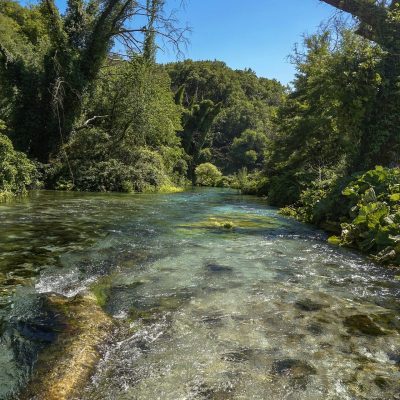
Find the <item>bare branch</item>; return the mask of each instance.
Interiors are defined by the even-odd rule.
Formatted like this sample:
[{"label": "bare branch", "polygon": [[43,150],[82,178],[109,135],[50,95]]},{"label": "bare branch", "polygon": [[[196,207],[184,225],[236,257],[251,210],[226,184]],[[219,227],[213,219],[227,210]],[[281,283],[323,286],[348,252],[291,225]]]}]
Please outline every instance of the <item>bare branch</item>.
[{"label": "bare branch", "polygon": [[99,119],[104,119],[110,117],[107,115],[103,115],[99,116],[94,116],[85,121],[82,125],[79,126],[74,129],[75,131],[79,131],[86,128],[94,122]]}]

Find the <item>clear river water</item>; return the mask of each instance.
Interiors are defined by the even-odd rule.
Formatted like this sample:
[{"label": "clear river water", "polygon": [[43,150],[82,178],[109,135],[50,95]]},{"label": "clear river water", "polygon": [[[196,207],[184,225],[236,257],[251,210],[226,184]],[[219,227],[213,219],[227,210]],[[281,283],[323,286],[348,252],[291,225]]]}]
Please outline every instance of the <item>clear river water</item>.
[{"label": "clear river water", "polygon": [[27,386],[39,356],[49,344],[57,343],[56,317],[43,307],[43,299],[52,294],[70,298],[91,292],[116,325],[100,346],[99,357],[89,377],[72,400],[134,400],[257,399],[277,400],[374,399],[378,400],[400,399],[400,283],[397,272],[374,264],[361,254],[329,245],[323,232],[280,216],[261,199],[239,195],[229,190],[199,190],[175,194],[132,195],[35,192],[23,200],[0,206],[0,399],[20,399],[18,392]]}]

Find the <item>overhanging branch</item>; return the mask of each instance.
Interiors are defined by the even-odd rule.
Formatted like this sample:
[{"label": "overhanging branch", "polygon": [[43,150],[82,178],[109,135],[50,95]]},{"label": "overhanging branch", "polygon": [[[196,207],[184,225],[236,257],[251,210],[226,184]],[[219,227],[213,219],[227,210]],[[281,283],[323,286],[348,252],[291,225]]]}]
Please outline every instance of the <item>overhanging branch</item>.
[{"label": "overhanging branch", "polygon": [[387,12],[386,8],[377,5],[368,0],[321,0],[323,2],[348,13],[359,19],[360,22],[370,25],[374,29],[378,29],[380,25],[384,22],[387,16]]}]

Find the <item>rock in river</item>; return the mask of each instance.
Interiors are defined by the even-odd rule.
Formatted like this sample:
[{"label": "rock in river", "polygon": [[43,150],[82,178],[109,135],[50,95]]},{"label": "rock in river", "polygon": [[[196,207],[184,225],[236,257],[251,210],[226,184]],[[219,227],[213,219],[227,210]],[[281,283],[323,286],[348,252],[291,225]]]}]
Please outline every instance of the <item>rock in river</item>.
[{"label": "rock in river", "polygon": [[207,271],[213,273],[230,273],[234,270],[230,267],[221,265],[213,263],[210,263],[206,265],[206,267]]}]

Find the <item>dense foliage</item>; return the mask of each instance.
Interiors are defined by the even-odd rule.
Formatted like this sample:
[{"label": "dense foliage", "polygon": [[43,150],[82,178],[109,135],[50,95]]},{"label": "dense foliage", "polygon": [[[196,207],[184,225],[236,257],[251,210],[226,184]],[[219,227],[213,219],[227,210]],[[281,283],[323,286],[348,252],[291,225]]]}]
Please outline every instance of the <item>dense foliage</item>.
[{"label": "dense foliage", "polygon": [[[285,98],[287,89],[277,81],[258,77],[252,70],[235,71],[227,67],[225,63],[217,61],[196,61],[186,60],[185,62],[168,64],[166,68],[171,78],[173,90],[177,93],[177,101],[185,108],[184,130],[181,135],[189,156],[194,153],[194,168],[198,163],[211,162],[219,167],[226,174],[231,174],[244,167],[253,170],[261,167],[264,156],[265,145],[277,127],[274,121],[278,108]],[[211,107],[212,114],[206,112],[206,107]],[[197,151],[188,150],[189,142],[192,148]],[[196,126],[203,126],[199,130]]]},{"label": "dense foliage", "polygon": [[[378,112],[382,107],[389,108],[396,106],[398,96],[394,92],[383,105],[381,97],[392,79],[385,69],[387,54],[382,47],[364,39],[348,30],[342,30],[337,38],[329,31],[305,39],[305,53],[298,51],[293,57],[298,71],[293,90],[279,111],[280,124],[276,135],[268,145],[263,180],[255,184],[259,193],[267,195],[271,204],[285,207],[281,212],[307,222],[311,222],[341,235],[334,242],[355,247],[375,255],[378,260],[395,263],[399,263],[397,240],[400,230],[397,212],[400,202],[396,190],[399,173],[400,133],[394,114],[389,121],[386,111]],[[375,169],[376,164],[383,166]]]},{"label": "dense foliage", "polygon": [[389,262],[400,263],[400,237],[399,233],[400,221],[400,168],[388,169],[380,167],[376,168],[358,177],[347,186],[343,191],[343,195],[347,197],[352,207],[349,214],[350,219],[350,223],[342,223],[342,228],[341,243],[347,245],[354,245],[364,251],[373,252],[380,261]]},{"label": "dense foliage", "polygon": [[[1,122],[0,151],[0,190],[4,193],[23,193],[40,174],[47,188],[87,191],[139,191],[174,190],[189,183],[208,186],[230,186],[252,194],[264,195],[272,205],[283,207],[283,213],[320,226],[337,234],[333,242],[356,247],[373,254],[381,261],[399,263],[399,227],[400,103],[400,2],[382,2],[365,0],[323,1],[356,17],[357,30],[339,27],[306,37],[303,48],[298,48],[292,57],[298,71],[291,88],[284,87],[278,81],[258,77],[249,69],[243,71],[233,70],[220,61],[185,61],[162,66],[155,63],[157,32],[178,45],[182,32],[164,12],[164,0],[121,1],[117,0],[68,0],[66,12],[61,15],[53,0],[40,0],[35,5],[23,6],[13,0],[0,0],[0,118]],[[39,173],[25,155],[36,162]],[[115,47],[117,38],[124,45]]]},{"label": "dense foliage", "polygon": [[[26,7],[13,0],[0,0],[0,116],[9,126],[7,134],[12,140],[15,147],[42,164],[40,168],[46,187],[67,190],[96,191],[144,191],[184,185],[189,181],[196,183],[195,167],[211,161],[229,175],[244,167],[251,171],[261,168],[264,158],[265,144],[275,128],[273,118],[284,98],[286,89],[276,81],[258,77],[251,71],[233,71],[221,62],[187,62],[170,64],[164,67],[155,64],[155,38],[159,30],[165,37],[175,41],[182,33],[164,13],[164,0],[114,2],[69,0],[66,12],[62,15],[51,0],[44,0]],[[124,57],[113,52],[113,43],[117,38],[122,39],[128,55]],[[135,27],[135,18],[138,14],[146,26]]]},{"label": "dense foliage", "polygon": [[[173,29],[170,21],[163,14],[164,0],[123,1],[119,0],[108,1],[100,0],[89,1],[79,0],[68,0],[65,15],[60,13],[53,0],[41,0],[33,6],[23,7],[13,0],[0,0],[0,75],[3,79],[0,86],[7,92],[9,105],[5,104],[7,121],[12,133],[13,140],[17,147],[39,161],[46,162],[72,134],[74,126],[82,111],[83,99],[90,94],[104,64],[110,55],[114,42],[118,39],[124,43],[126,50],[139,49],[142,42],[148,48],[154,33],[154,25],[157,22],[165,36],[173,39],[179,32]],[[146,51],[150,58],[152,52]],[[135,25],[141,23],[140,28]]]},{"label": "dense foliage", "polygon": [[91,97],[86,99],[83,113],[68,142],[63,146],[58,158],[54,160],[47,179],[50,186],[79,190],[98,191],[134,191],[155,190],[174,183],[179,185],[184,177],[187,167],[183,150],[176,132],[180,127],[180,109],[175,103],[168,76],[161,68],[141,57],[133,57],[130,62],[119,61],[111,63],[102,72]]},{"label": "dense foliage", "polygon": [[[327,32],[307,38],[305,43],[306,55],[295,54],[298,73],[295,82],[295,89],[279,112],[280,128],[269,147],[269,155],[266,166],[268,174],[271,178],[270,199],[274,204],[286,205],[296,201],[300,195],[301,191],[305,189],[314,181],[320,182],[374,165],[381,162],[382,151],[371,161],[367,162],[363,143],[367,142],[372,146],[373,140],[366,141],[365,136],[370,136],[368,129],[370,116],[374,101],[383,79],[377,71],[381,50],[348,31],[344,31],[338,43],[333,47],[333,37]],[[379,132],[374,132],[375,140]]]},{"label": "dense foliage", "polygon": [[[0,129],[0,202],[1,201],[10,197],[10,196],[24,194],[29,186],[35,182],[36,176],[36,169],[33,163],[29,161],[25,154],[14,150],[13,146],[9,138],[3,134],[2,134]],[[0,120],[0,127],[1,129],[2,124]]]},{"label": "dense foliage", "polygon": [[196,182],[198,185],[205,186],[217,186],[222,178],[222,174],[216,166],[210,163],[204,163],[197,166],[195,170]]},{"label": "dense foliage", "polygon": [[354,247],[371,254],[380,262],[399,264],[400,258],[399,234],[400,230],[400,169],[377,167],[375,169],[348,177],[338,179],[334,182],[326,182],[321,185],[313,185],[302,192],[296,205],[281,208],[281,214],[294,217],[304,222],[316,224],[337,235],[330,237],[330,243]]}]

